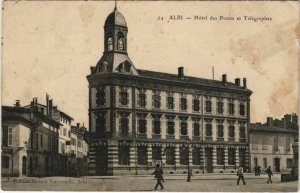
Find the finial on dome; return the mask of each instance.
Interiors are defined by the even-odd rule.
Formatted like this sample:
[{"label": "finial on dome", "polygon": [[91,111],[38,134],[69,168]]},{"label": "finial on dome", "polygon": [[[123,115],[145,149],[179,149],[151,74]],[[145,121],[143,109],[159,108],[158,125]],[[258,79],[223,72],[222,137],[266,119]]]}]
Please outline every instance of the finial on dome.
[{"label": "finial on dome", "polygon": [[115,6],[114,11],[118,10],[117,9],[117,0],[115,0]]}]

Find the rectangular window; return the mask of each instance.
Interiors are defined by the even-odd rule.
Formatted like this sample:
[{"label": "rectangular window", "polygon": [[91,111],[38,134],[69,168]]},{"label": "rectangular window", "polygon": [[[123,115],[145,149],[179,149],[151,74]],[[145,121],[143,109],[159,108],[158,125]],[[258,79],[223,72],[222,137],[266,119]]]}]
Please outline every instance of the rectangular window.
[{"label": "rectangular window", "polygon": [[167,124],[167,134],[170,135],[174,135],[174,124],[175,126],[174,121],[168,121]]},{"label": "rectangular window", "polygon": [[235,163],[235,149],[231,148],[229,148],[228,151],[228,165],[234,165]]},{"label": "rectangular window", "polygon": [[1,162],[2,162],[1,166],[2,164],[2,168],[9,168],[9,157],[7,156],[2,156]]},{"label": "rectangular window", "polygon": [[274,139],[274,151],[278,151],[278,136],[275,136]]},{"label": "rectangular window", "polygon": [[8,128],[4,126],[2,126],[2,144],[4,147],[8,146]]},{"label": "rectangular window", "polygon": [[193,161],[193,165],[200,165],[200,149],[201,148],[197,147],[193,149],[192,153]]},{"label": "rectangular window", "polygon": [[138,164],[141,165],[147,165],[147,147],[140,146],[142,147],[137,147],[137,148]]},{"label": "rectangular window", "polygon": [[152,158],[154,161],[159,160],[161,160],[161,147],[152,147]]},{"label": "rectangular window", "polygon": [[153,107],[156,108],[160,108],[161,103],[161,99],[160,95],[153,95]]},{"label": "rectangular window", "polygon": [[223,114],[223,102],[219,101],[218,100],[217,106],[217,110],[218,114]]},{"label": "rectangular window", "polygon": [[63,128],[63,136],[67,136],[66,135],[67,131],[66,133],[66,128]]},{"label": "rectangular window", "polygon": [[194,122],[193,124],[194,130],[194,136],[200,136],[200,124],[198,122]]},{"label": "rectangular window", "polygon": [[286,151],[290,151],[290,138],[288,136],[286,139]]},{"label": "rectangular window", "polygon": [[240,138],[245,138],[246,137],[245,134],[245,127],[242,125],[240,125]]},{"label": "rectangular window", "polygon": [[211,123],[206,123],[206,127],[205,130],[206,128],[205,132],[206,136],[210,137],[211,135],[212,137],[212,127]]},{"label": "rectangular window", "polygon": [[167,147],[166,150],[166,164],[169,165],[175,165],[175,151],[174,147]]},{"label": "rectangular window", "polygon": [[139,126],[139,133],[145,134],[147,131],[146,127],[147,123],[148,122],[144,119],[139,119],[139,124],[138,122]]},{"label": "rectangular window", "polygon": [[245,105],[244,104],[240,104],[240,115],[243,116],[245,115]]},{"label": "rectangular window", "polygon": [[41,147],[43,147],[43,134],[41,134],[41,138],[40,143],[41,143]]},{"label": "rectangular window", "polygon": [[217,164],[220,165],[224,165],[224,149],[222,148],[217,148]]},{"label": "rectangular window", "polygon": [[293,159],[291,159],[287,158],[287,168],[292,168],[293,163]]},{"label": "rectangular window", "polygon": [[96,121],[96,132],[99,133],[104,133],[106,129],[106,121],[105,114],[103,113],[99,113],[101,114],[97,114]]},{"label": "rectangular window", "polygon": [[121,91],[120,96],[120,101],[121,105],[128,105],[128,93],[125,91]]},{"label": "rectangular window", "polygon": [[224,130],[223,125],[219,124],[218,127],[218,138],[223,138],[224,136]]},{"label": "rectangular window", "polygon": [[181,135],[187,135],[187,122],[183,121],[181,121],[180,126]]},{"label": "rectangular window", "polygon": [[119,126],[121,126],[120,131],[122,134],[128,134],[129,128],[128,124],[129,122],[127,117],[122,117],[120,121],[121,121],[121,125]]},{"label": "rectangular window", "polygon": [[168,97],[167,98],[167,108],[170,109],[174,109],[174,98],[170,96]]},{"label": "rectangular window", "polygon": [[235,136],[235,129],[234,125],[229,125],[229,134],[228,132],[229,137],[234,138]]},{"label": "rectangular window", "polygon": [[161,133],[160,128],[160,120],[159,119],[155,119],[153,122],[154,126],[154,132],[153,130],[154,134],[160,134]]},{"label": "rectangular window", "polygon": [[211,113],[212,107],[211,109],[212,103],[210,100],[206,100],[208,101],[205,101],[205,112],[210,113]]},{"label": "rectangular window", "polygon": [[198,112],[200,109],[200,104],[199,99],[194,99],[193,102],[193,111]]},{"label": "rectangular window", "polygon": [[233,100],[230,100],[228,106],[228,113],[231,115],[235,114],[234,113],[234,104]]},{"label": "rectangular window", "polygon": [[8,146],[12,146],[12,141],[13,137],[12,128],[8,128]]},{"label": "rectangular window", "polygon": [[96,104],[99,105],[104,105],[105,103],[105,88],[103,87],[99,88],[98,88],[96,92]]},{"label": "rectangular window", "polygon": [[139,96],[139,103],[138,103],[140,107],[145,107],[146,105],[146,95],[142,93],[140,93]]},{"label": "rectangular window", "polygon": [[188,152],[186,147],[180,147],[180,165],[187,165],[188,163]]},{"label": "rectangular window", "polygon": [[181,110],[187,110],[187,99],[185,98],[181,98],[181,104],[180,102],[181,106]]},{"label": "rectangular window", "polygon": [[130,159],[129,154],[130,156],[129,151],[129,147],[127,146],[119,146],[119,165],[129,165],[130,162],[129,161]]},{"label": "rectangular window", "polygon": [[263,158],[263,167],[266,168],[267,168],[267,158]]}]

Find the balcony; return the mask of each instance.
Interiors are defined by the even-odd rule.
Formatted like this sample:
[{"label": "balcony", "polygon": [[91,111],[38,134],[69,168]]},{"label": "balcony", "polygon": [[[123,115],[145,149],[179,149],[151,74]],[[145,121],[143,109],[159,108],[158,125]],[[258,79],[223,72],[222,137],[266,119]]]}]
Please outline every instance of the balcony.
[{"label": "balcony", "polygon": [[181,135],[180,138],[180,140],[187,140],[189,138],[188,135]]},{"label": "balcony", "polygon": [[152,134],[152,139],[161,139],[161,134]]},{"label": "balcony", "polygon": [[173,135],[168,134],[167,136],[166,134],[166,139],[175,139],[175,136]]},{"label": "balcony", "polygon": [[145,133],[138,133],[137,137],[140,138],[144,139],[147,138],[147,134]]},{"label": "balcony", "polygon": [[235,142],[235,138],[233,137],[228,137],[228,142]]},{"label": "balcony", "polygon": [[223,137],[219,137],[218,136],[217,141],[224,141],[224,138]]},{"label": "balcony", "polygon": [[116,137],[123,138],[131,138],[132,136],[132,132],[117,132],[116,135]]},{"label": "balcony", "polygon": [[199,140],[201,139],[200,136],[193,136],[193,140],[197,141],[201,141]]},{"label": "balcony", "polygon": [[212,141],[212,137],[210,136],[206,136],[205,139],[205,141]]},{"label": "balcony", "polygon": [[246,138],[241,138],[240,137],[239,142],[246,142]]}]

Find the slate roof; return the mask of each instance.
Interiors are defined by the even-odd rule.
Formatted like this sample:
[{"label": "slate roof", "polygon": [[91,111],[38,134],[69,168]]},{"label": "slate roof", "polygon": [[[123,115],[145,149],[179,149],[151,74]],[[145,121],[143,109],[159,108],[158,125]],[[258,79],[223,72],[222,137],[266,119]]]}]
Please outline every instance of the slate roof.
[{"label": "slate roof", "polygon": [[109,14],[105,22],[105,27],[109,26],[113,26],[115,25],[120,26],[127,27],[126,21],[124,17],[119,11],[115,10],[113,12]]},{"label": "slate roof", "polygon": [[298,131],[275,126],[271,126],[259,124],[250,124],[250,132],[259,132],[276,133],[286,133],[297,134],[298,132]]},{"label": "slate roof", "polygon": [[188,76],[184,76],[184,78],[179,78],[177,74],[173,74],[160,72],[137,69],[139,76],[144,76],[142,77],[150,78],[159,79],[163,81],[170,81],[183,83],[187,84],[193,84],[205,86],[221,88],[229,88],[237,90],[246,91],[250,93],[251,95],[252,91],[246,88],[243,88],[243,86],[238,86],[231,82],[226,82],[224,85],[222,81],[216,80],[207,79],[195,77]]}]

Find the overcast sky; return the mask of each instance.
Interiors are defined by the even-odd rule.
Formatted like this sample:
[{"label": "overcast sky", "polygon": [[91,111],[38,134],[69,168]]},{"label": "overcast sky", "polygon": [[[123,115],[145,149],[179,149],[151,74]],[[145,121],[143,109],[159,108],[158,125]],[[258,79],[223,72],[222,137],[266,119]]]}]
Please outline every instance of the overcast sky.
[{"label": "overcast sky", "polygon": [[[118,9],[125,17],[129,29],[128,38],[128,53],[136,68],[172,73],[177,73],[178,66],[184,66],[186,75],[205,78],[212,78],[212,65],[215,70],[215,79],[221,79],[221,74],[226,73],[229,81],[233,82],[235,78],[247,78],[248,88],[254,92],[251,98],[251,122],[264,121],[267,116],[280,117],[287,113],[298,112],[298,45],[297,41],[298,33],[299,11],[298,2],[274,2],[266,1],[251,2],[247,1],[243,2],[234,1],[224,2],[161,2],[157,1],[149,2],[131,2],[118,2]],[[38,97],[38,101],[45,104],[45,94],[48,93],[58,108],[70,115],[78,122],[88,124],[88,84],[86,77],[90,71],[90,66],[96,65],[103,52],[103,28],[105,20],[114,7],[114,1],[101,2],[97,1],[47,1],[43,2],[37,1],[5,1],[3,13],[2,87],[2,105],[13,105],[16,99],[20,99],[22,105],[28,104],[33,97]],[[240,21],[225,21],[193,20],[195,15],[202,16],[219,16],[243,17]],[[243,16],[267,17],[273,20],[263,22],[245,21]],[[173,21],[168,21],[169,15],[181,15],[192,18],[191,20]],[[164,21],[157,21],[158,16],[166,17]]]}]

